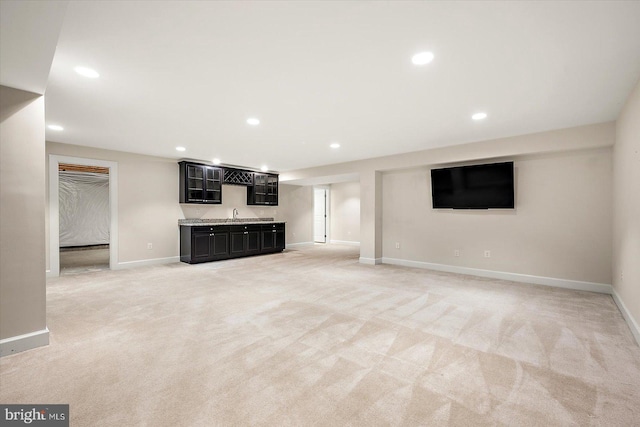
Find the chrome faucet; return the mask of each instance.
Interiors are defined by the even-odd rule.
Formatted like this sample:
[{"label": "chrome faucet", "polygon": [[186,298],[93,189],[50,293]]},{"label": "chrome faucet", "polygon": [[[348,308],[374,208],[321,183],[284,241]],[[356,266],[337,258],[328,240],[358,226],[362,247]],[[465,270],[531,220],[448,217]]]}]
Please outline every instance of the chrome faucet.
[{"label": "chrome faucet", "polygon": [[237,216],[239,213],[236,207],[235,209],[234,207],[233,212],[233,218],[234,220],[238,217]]}]

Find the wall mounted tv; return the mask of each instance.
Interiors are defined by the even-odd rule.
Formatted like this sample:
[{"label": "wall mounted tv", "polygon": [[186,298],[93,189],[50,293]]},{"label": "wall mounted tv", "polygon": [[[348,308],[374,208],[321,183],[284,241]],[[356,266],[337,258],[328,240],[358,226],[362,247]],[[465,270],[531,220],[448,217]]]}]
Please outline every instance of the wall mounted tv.
[{"label": "wall mounted tv", "polygon": [[435,169],[431,169],[432,196],[433,208],[472,209],[514,209],[514,171],[513,162],[498,163]]}]

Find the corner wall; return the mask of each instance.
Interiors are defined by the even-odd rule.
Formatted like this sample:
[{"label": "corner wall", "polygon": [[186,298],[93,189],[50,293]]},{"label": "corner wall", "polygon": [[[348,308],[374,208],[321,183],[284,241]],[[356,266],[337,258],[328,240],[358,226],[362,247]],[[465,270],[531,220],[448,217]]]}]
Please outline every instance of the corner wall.
[{"label": "corner wall", "polygon": [[332,184],[330,189],[331,195],[331,243],[348,243],[359,244],[360,240],[360,183],[356,181],[354,182],[348,182]]},{"label": "corner wall", "polygon": [[613,278],[614,296],[632,330],[638,343],[640,343],[640,330],[639,326],[640,318],[640,81],[631,94],[616,123],[616,140],[613,150],[613,204],[614,208],[613,221]]},{"label": "corner wall", "polygon": [[280,183],[279,188],[279,214],[278,218],[287,222],[286,227],[286,243],[287,247],[300,244],[307,245],[313,245],[313,186],[301,186],[284,184]]},{"label": "corner wall", "polygon": [[48,344],[49,334],[46,326],[45,249],[43,243],[45,211],[45,142],[44,99],[39,95],[0,85],[0,355],[5,355]]}]

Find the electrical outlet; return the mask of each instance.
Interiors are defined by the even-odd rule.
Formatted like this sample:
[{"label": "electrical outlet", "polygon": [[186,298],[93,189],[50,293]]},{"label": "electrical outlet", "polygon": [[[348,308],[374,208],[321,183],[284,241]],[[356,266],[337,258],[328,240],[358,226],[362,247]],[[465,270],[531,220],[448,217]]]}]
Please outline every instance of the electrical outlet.
[{"label": "electrical outlet", "polygon": [[153,250],[153,246],[152,243],[148,243],[147,245],[147,249],[151,250],[152,248]]},{"label": "electrical outlet", "polygon": [[491,256],[491,251],[489,250],[485,250],[484,253],[484,257],[486,258],[490,258]]},{"label": "electrical outlet", "polygon": [[400,243],[398,242],[395,243],[395,248],[398,249],[400,249]]},{"label": "electrical outlet", "polygon": [[454,257],[459,257],[460,255],[460,251],[456,249],[455,251],[454,249]]}]

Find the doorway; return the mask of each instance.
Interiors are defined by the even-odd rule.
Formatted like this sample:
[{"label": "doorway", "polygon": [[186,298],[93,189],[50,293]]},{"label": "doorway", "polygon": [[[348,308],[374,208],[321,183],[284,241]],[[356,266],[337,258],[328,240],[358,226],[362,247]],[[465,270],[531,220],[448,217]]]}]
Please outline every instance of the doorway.
[{"label": "doorway", "polygon": [[117,257],[117,163],[108,161],[53,155],[49,155],[49,266],[47,277],[57,277],[62,272],[66,274],[107,269],[116,269],[118,264]]},{"label": "doorway", "polygon": [[328,190],[325,188],[314,188],[314,243],[327,243],[327,201],[327,196]]},{"label": "doorway", "polygon": [[59,231],[60,275],[65,275],[104,270],[109,269],[109,244],[110,214],[109,207],[109,168],[104,167],[59,163],[58,173],[59,179]]}]

